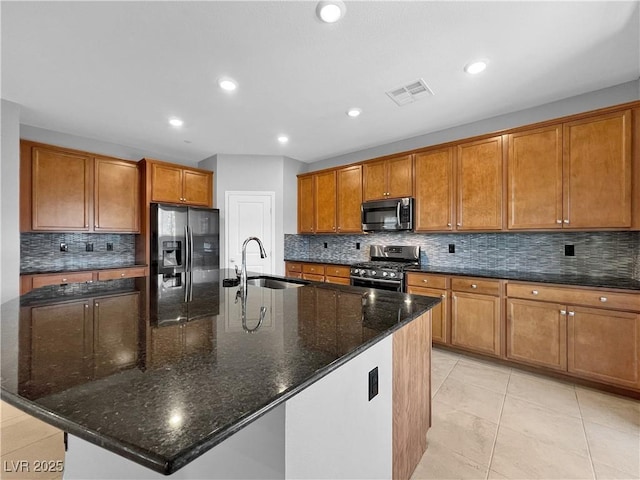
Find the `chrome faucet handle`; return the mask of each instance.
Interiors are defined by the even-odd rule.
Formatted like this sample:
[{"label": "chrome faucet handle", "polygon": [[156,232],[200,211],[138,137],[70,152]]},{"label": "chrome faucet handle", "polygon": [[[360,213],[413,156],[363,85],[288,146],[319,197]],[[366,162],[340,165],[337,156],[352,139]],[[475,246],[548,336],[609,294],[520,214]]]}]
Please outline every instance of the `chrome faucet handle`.
[{"label": "chrome faucet handle", "polygon": [[242,293],[241,288],[236,292],[235,299],[234,303],[237,304],[239,299],[243,297]]},{"label": "chrome faucet handle", "polygon": [[234,264],[235,272],[236,275],[239,279],[241,275],[241,272],[237,264]]}]

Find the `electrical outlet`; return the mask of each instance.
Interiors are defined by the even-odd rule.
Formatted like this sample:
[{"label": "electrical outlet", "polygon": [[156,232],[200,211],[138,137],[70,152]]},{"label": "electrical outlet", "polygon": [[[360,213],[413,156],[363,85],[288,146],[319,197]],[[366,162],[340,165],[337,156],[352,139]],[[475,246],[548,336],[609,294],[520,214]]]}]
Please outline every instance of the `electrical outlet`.
[{"label": "electrical outlet", "polygon": [[106,246],[106,250],[109,251],[113,251],[113,243],[107,243]]},{"label": "electrical outlet", "polygon": [[327,242],[323,242],[325,243],[323,244],[325,249],[328,248],[328,243]]},{"label": "electrical outlet", "polygon": [[60,251],[63,252],[68,252],[68,245],[65,243],[60,243]]},{"label": "electrical outlet", "polygon": [[86,243],[85,246],[85,250],[88,252],[93,252],[93,243]]},{"label": "electrical outlet", "polygon": [[455,244],[449,244],[448,247],[448,252],[451,253],[455,253]]},{"label": "electrical outlet", "polygon": [[565,245],[565,256],[575,256],[575,246],[571,244],[567,244],[569,245]]},{"label": "electrical outlet", "polygon": [[360,242],[356,242],[356,243],[355,245],[357,250],[360,250]]},{"label": "electrical outlet", "polygon": [[378,393],[378,367],[376,367],[369,372],[368,391],[368,398],[370,402]]}]

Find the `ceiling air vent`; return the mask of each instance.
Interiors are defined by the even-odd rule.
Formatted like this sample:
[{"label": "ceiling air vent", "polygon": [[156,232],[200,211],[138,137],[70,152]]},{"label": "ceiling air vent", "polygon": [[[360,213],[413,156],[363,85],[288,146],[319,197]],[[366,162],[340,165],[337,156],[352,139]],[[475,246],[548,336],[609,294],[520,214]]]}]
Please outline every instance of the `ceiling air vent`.
[{"label": "ceiling air vent", "polygon": [[427,86],[423,79],[419,79],[406,85],[387,92],[386,93],[397,105],[402,106],[416,101],[424,97],[434,95],[433,91]]}]

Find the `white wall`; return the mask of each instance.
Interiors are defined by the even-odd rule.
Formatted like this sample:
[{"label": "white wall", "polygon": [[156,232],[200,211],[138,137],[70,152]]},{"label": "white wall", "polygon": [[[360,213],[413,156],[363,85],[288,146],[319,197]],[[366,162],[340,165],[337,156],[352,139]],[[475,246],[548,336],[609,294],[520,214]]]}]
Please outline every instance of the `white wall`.
[{"label": "white wall", "polygon": [[224,240],[226,233],[224,226],[225,191],[275,191],[275,237],[276,241],[274,248],[275,274],[284,274],[284,232],[295,232],[297,228],[297,204],[295,200],[297,193],[297,181],[295,175],[305,167],[301,162],[280,156],[218,154],[200,162],[198,167],[211,169],[214,162],[217,166],[215,171],[216,183],[215,197],[216,207],[220,209],[221,223],[221,248],[220,257],[224,259],[225,249]]},{"label": "white wall", "polygon": [[639,100],[640,96],[640,79],[619,85],[519,111],[419,136],[318,161],[307,165],[306,171],[314,171],[357,162],[391,154],[462,139],[511,128],[614,105]]},{"label": "white wall", "polygon": [[20,105],[1,99],[1,135],[0,184],[1,188],[0,203],[1,220],[0,225],[0,299],[2,303],[19,295],[20,244],[19,225],[19,146],[20,130],[19,119]]}]

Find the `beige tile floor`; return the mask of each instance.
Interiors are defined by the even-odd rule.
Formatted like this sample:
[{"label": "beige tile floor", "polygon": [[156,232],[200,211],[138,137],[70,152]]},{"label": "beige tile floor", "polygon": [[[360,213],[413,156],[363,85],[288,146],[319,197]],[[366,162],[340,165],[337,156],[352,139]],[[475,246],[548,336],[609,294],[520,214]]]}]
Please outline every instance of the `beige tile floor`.
[{"label": "beige tile floor", "polygon": [[[640,479],[640,402],[604,393],[434,348],[432,358],[433,425],[428,434],[428,449],[411,479]],[[61,479],[61,473],[34,472],[35,460],[64,460],[63,438],[60,431],[2,402],[0,406],[0,448],[2,457],[0,479]],[[11,462],[27,461],[30,472],[15,472]]]},{"label": "beige tile floor", "polygon": [[575,385],[434,348],[432,358],[432,426],[427,436],[428,448],[411,479],[640,479],[640,401],[608,394]]},{"label": "beige tile floor", "polygon": [[62,479],[62,472],[57,471],[61,465],[55,462],[64,461],[64,447],[63,432],[39,420],[34,418],[2,401],[0,405],[0,451],[1,455],[0,468],[0,479],[41,480]]}]

